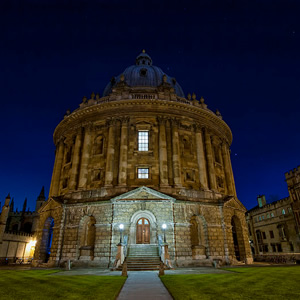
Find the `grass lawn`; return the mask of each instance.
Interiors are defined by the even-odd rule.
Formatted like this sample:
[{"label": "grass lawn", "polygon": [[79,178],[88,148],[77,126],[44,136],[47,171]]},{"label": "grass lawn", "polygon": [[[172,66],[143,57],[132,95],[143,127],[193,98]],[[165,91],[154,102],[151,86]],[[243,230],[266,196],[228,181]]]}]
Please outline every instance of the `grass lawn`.
[{"label": "grass lawn", "polygon": [[107,300],[116,298],[126,279],[125,277],[117,276],[95,276],[91,275],[81,276],[51,276],[57,270],[37,270],[19,271],[21,270],[12,271],[0,270],[0,299],[8,300],[12,299],[16,300],[20,299],[24,300],[29,299],[41,299],[45,300],[50,299],[103,299]]},{"label": "grass lawn", "polygon": [[252,299],[300,299],[300,266],[294,267],[264,267],[242,268],[234,268],[226,269],[232,272],[225,274],[181,275],[165,275],[160,278],[175,299]]}]

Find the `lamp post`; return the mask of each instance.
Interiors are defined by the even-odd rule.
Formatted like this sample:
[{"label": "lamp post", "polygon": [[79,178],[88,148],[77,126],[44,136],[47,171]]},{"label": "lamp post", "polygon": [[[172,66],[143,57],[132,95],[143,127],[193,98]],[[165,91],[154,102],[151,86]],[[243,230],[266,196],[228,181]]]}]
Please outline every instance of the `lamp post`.
[{"label": "lamp post", "polygon": [[122,235],[124,228],[124,224],[120,224],[119,226],[120,234],[120,244],[122,244]]},{"label": "lamp post", "polygon": [[162,228],[164,235],[164,243],[166,243],[166,234],[165,233],[167,226],[164,222],[164,224],[162,224]]}]

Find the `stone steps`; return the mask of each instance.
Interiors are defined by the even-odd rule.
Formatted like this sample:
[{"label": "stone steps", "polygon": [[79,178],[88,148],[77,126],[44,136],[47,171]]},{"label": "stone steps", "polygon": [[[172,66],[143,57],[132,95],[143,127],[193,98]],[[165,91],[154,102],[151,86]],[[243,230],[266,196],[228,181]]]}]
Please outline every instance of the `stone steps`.
[{"label": "stone steps", "polygon": [[[161,261],[158,252],[158,246],[156,245],[130,245],[128,249],[128,254],[126,258],[127,266],[127,270],[130,271],[136,271],[159,270],[160,263]],[[122,269],[121,265],[118,269],[120,270]]]}]

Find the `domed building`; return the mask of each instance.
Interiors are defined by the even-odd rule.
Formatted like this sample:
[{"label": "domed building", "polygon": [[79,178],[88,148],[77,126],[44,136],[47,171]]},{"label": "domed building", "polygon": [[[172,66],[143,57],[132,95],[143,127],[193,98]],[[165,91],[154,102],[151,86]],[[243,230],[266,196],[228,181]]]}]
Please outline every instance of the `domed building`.
[{"label": "domed building", "polygon": [[69,259],[76,265],[111,267],[121,266],[125,258],[130,262],[130,257],[157,256],[168,266],[192,266],[211,265],[213,261],[229,264],[241,261],[248,263],[252,262],[245,217],[245,208],[237,198],[230,157],[231,131],[220,115],[209,110],[203,99],[197,100],[194,94],[185,98],[182,88],[177,81],[152,64],[152,59],[143,51],[136,59],[135,65],[130,66],[119,75],[112,78],[105,88],[102,97],[93,93],[89,100],[85,97],[77,110],[67,113],[54,132],[56,151],[49,198],[39,210],[40,217],[35,255],[35,264],[60,265]]}]

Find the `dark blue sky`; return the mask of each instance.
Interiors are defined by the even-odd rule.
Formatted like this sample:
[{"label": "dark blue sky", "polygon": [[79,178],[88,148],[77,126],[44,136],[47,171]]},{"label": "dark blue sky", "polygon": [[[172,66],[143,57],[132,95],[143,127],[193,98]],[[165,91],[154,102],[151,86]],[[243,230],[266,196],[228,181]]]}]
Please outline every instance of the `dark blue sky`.
[{"label": "dark blue sky", "polygon": [[136,56],[145,48],[155,64],[160,67],[168,74],[176,78],[186,94],[192,92],[204,97],[211,110],[219,109],[233,133],[232,160],[238,196],[247,208],[255,207],[257,194],[265,194],[268,199],[273,200],[288,196],[284,173],[300,164],[299,154],[300,72],[300,2],[287,0],[277,1],[225,1],[116,1],[26,1],[2,0],[0,4],[0,86],[1,96],[0,141],[0,202],[10,192],[20,209],[26,196],[32,209],[43,184],[48,194],[54,159],[53,131],[69,107],[72,111],[77,108],[83,96],[102,91],[112,76],[120,74],[128,65],[134,64]]}]

